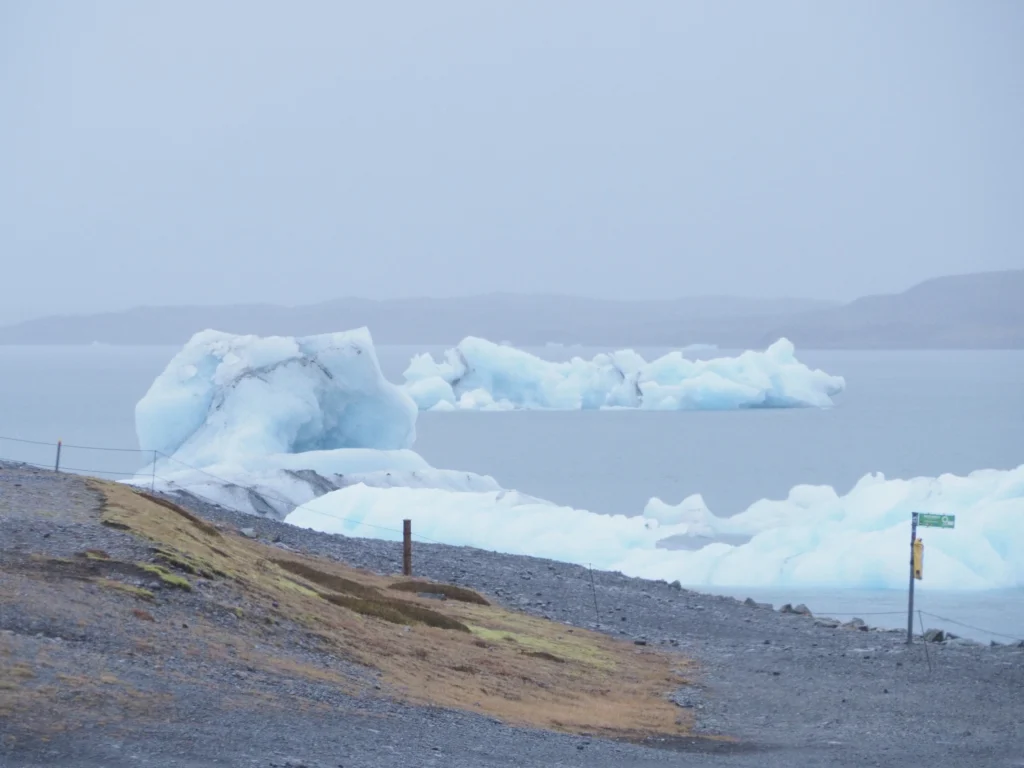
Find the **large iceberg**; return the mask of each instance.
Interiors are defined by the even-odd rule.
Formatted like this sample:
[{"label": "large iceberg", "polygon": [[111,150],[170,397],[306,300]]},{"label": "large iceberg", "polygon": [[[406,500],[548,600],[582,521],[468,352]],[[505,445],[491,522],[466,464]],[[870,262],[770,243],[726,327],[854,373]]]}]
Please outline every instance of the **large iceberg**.
[{"label": "large iceberg", "polygon": [[763,352],[748,351],[736,356],[692,361],[676,350],[649,362],[631,349],[599,355],[588,361],[576,356],[565,362],[550,362],[519,349],[468,336],[438,362],[428,354],[415,355],[405,372],[406,390],[421,410],[468,410],[641,408],[651,410],[679,410],[802,407],[828,407],[845,386],[844,378],[811,369],[796,359],[793,344],[782,338]]},{"label": "large iceberg", "polygon": [[[983,470],[962,476],[889,480],[878,474],[865,476],[844,496],[828,486],[795,486],[784,500],[761,500],[740,514],[726,519],[712,515],[698,495],[672,506],[653,498],[638,517],[609,516],[548,504],[503,491],[453,493],[437,489],[383,489],[357,485],[324,495],[290,513],[285,521],[299,526],[349,535],[400,539],[401,521],[411,517],[414,531],[428,539],[510,553],[547,557],[653,579],[678,580],[689,586],[767,586],[905,588],[907,580],[910,518],[913,511],[956,515],[955,530],[920,529],[925,545],[925,587],[941,589],[1017,588],[1024,585],[1024,466],[1007,471]],[[667,549],[669,539],[686,548]]]},{"label": "large iceberg", "polygon": [[155,464],[144,469],[132,482],[175,493],[187,493],[248,512],[282,518],[295,507],[329,491],[358,483],[375,487],[401,486],[479,491],[500,489],[494,479],[469,473],[434,469],[410,448],[415,438],[416,405],[403,390],[384,379],[367,329],[298,338],[243,336],[208,330],[196,334],[170,362],[136,406],[136,429],[141,448],[156,453]]},{"label": "large iceberg", "polygon": [[343,448],[408,449],[415,440],[416,407],[407,395],[383,377],[369,332],[365,329],[300,338],[241,336],[210,330],[197,333],[169,363],[136,407],[136,429],[140,446],[201,466],[231,458]]}]

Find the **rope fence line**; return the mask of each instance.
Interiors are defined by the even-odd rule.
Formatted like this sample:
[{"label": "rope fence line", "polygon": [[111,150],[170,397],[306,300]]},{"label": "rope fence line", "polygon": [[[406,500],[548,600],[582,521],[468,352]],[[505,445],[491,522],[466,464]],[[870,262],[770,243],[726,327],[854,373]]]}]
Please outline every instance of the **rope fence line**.
[{"label": "rope fence line", "polygon": [[[300,509],[334,520],[401,535],[403,531],[399,529],[370,523],[361,520],[334,515],[322,510],[312,508],[304,504],[297,504],[292,500],[269,489],[262,489],[233,481],[187,463],[154,449],[133,449],[65,444],[61,441],[53,442],[37,441],[0,435],[0,440],[56,448],[134,453],[153,456],[153,471],[147,474],[143,471],[145,467],[135,472],[126,472],[78,467],[62,466],[66,471],[122,477],[132,477],[139,476],[141,480],[159,480],[167,485],[193,494],[216,506],[224,506],[221,502],[191,490],[195,485],[185,486],[169,478],[155,474],[156,458],[161,457],[187,469],[207,476],[221,484],[234,486],[280,502],[292,508],[292,511]],[[444,545],[447,543],[420,534],[412,533],[413,537],[427,543]],[[45,470],[54,467],[34,462],[22,462],[21,463]]]},{"label": "rope fence line", "polygon": [[[139,477],[142,481],[149,479],[154,482],[159,480],[170,488],[193,495],[215,506],[224,507],[222,502],[194,490],[197,484],[182,484],[172,479],[155,474],[156,458],[161,457],[192,471],[202,474],[222,484],[236,487],[264,497],[274,499],[292,507],[293,511],[301,509],[334,520],[392,533],[401,536],[403,531],[399,529],[365,522],[357,519],[344,517],[310,507],[306,504],[297,504],[283,495],[270,490],[264,490],[224,478],[170,456],[158,450],[89,446],[32,440],[0,435],[0,441],[4,441],[45,447],[153,455],[152,470],[148,475],[144,472],[146,465],[135,472],[128,472],[66,466],[60,467],[68,471],[87,474],[126,477]],[[927,611],[918,610],[919,617],[924,615],[978,632],[1024,644],[1024,638],[990,630]],[[819,617],[904,616],[906,611],[828,611],[819,609],[814,614]],[[0,456],[1,461],[52,471],[55,467],[34,462],[11,459]],[[458,546],[417,534],[412,536],[427,543],[449,546]],[[233,509],[233,511],[245,514],[243,510]]]},{"label": "rope fence line", "polygon": [[1024,638],[993,631],[975,626],[926,611],[920,611],[925,615],[960,626],[977,631],[1011,640],[1017,642],[1024,643]]},{"label": "rope fence line", "polygon": [[64,443],[64,441],[52,442],[32,440],[0,435],[0,440],[19,443],[51,447],[55,447],[59,444],[64,448],[71,449],[131,453],[137,453],[150,454],[155,451],[145,449],[80,445]]}]

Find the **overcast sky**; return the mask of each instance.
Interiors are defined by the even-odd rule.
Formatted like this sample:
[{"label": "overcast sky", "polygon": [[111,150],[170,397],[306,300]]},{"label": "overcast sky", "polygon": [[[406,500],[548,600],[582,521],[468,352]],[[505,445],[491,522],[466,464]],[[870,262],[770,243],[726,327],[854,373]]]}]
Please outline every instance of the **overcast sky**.
[{"label": "overcast sky", "polygon": [[374,2],[2,0],[0,15],[0,317],[169,303],[268,301],[300,304],[340,296],[456,295],[498,290],[634,297],[727,294],[842,298],[901,289],[933,275],[1024,266],[1024,1],[894,2],[607,2],[593,0]]}]

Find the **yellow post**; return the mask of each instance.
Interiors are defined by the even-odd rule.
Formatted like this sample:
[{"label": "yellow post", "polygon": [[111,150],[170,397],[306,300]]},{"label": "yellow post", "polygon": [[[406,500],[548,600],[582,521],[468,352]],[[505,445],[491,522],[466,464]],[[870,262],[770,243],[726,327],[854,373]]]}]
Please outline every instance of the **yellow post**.
[{"label": "yellow post", "polygon": [[916,539],[913,546],[913,570],[915,579],[920,580],[923,578],[923,553],[924,547],[922,539]]}]

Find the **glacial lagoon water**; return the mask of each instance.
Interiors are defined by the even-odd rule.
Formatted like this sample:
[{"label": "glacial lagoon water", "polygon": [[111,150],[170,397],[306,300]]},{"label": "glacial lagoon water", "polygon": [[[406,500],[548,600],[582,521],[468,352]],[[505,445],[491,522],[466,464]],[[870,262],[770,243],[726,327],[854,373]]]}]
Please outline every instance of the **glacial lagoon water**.
[{"label": "glacial lagoon water", "polygon": [[[834,408],[708,412],[607,412],[421,413],[416,448],[432,465],[492,474],[502,485],[557,502],[604,513],[637,514],[652,495],[674,503],[692,493],[702,493],[712,512],[730,515],[760,498],[784,496],[795,483],[830,484],[843,493],[866,472],[881,471],[888,477],[966,473],[979,468],[1009,469],[1024,463],[1024,351],[818,351],[797,349],[801,361],[847,378],[847,387]],[[96,346],[82,347],[0,347],[0,436],[51,443],[61,438],[66,445],[135,449],[133,406],[177,348]],[[922,581],[918,601],[922,610],[1024,639],[1024,591],[954,594],[932,593]],[[811,609],[863,614],[870,624],[904,626],[905,594],[833,590],[778,594],[742,590],[734,594],[772,602],[805,602]],[[138,453],[65,447],[63,466],[92,472],[131,473],[146,461]],[[0,440],[0,458],[52,464],[53,447]],[[386,346],[377,350],[389,379],[398,381],[412,353],[442,349]],[[575,353],[589,358],[600,349],[549,348],[529,350],[555,360]],[[985,639],[1003,639],[951,624],[952,631]],[[664,350],[638,350],[649,359]],[[942,621],[926,617],[928,626],[944,626]]]}]

